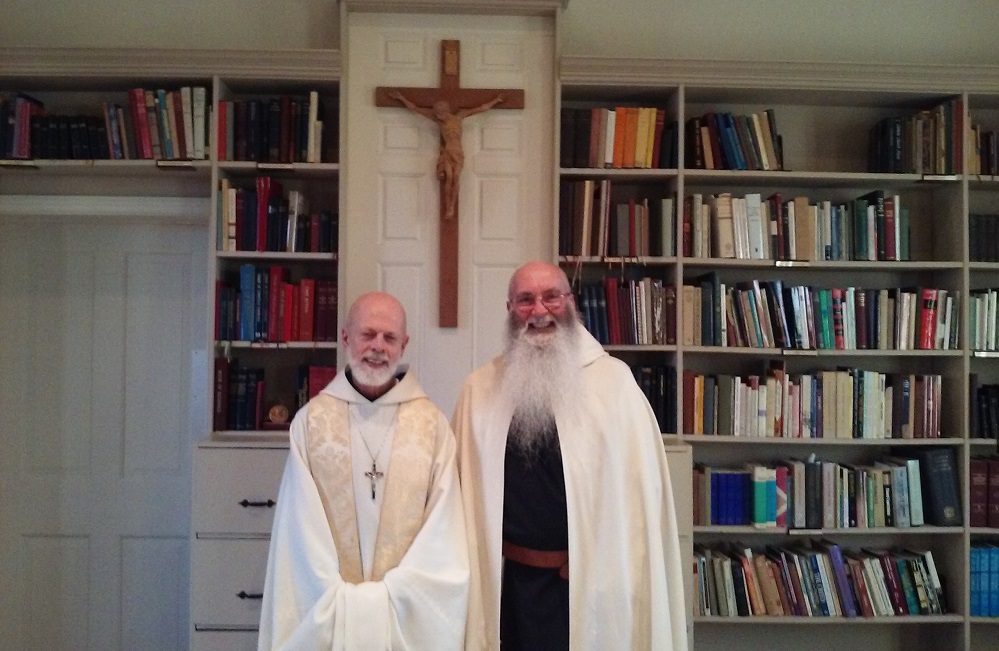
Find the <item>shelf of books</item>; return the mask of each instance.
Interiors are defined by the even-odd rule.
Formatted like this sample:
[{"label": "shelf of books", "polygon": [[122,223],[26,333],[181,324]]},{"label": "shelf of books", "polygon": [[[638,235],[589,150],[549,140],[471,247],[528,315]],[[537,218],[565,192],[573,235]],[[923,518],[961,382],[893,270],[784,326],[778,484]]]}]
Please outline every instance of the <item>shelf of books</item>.
[{"label": "shelf of books", "polygon": [[[925,89],[883,70],[884,84],[832,65],[784,78],[701,62],[688,75],[678,63],[563,60],[557,234],[558,259],[573,283],[582,320],[609,352],[630,363],[666,434],[693,447],[693,648],[751,648],[809,643],[810,648],[987,648],[993,615],[999,618],[999,519],[998,493],[999,365],[996,301],[999,288],[999,198],[994,133],[999,124],[999,93],[977,92],[973,76],[928,77]],[[768,623],[765,636],[745,627]],[[819,637],[807,627],[827,623]]]},{"label": "shelf of books", "polygon": [[213,231],[215,300],[213,437],[229,439],[285,437],[292,415],[336,375],[339,241],[336,86],[317,87],[309,83],[262,83],[258,80],[218,79],[216,84],[214,157],[217,161]]}]

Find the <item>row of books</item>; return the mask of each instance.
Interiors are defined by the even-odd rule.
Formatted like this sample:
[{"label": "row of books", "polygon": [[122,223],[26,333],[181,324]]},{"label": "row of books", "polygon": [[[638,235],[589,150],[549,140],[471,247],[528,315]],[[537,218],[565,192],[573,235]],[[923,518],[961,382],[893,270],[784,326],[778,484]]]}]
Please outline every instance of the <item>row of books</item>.
[{"label": "row of books", "polygon": [[969,292],[969,340],[968,344],[970,349],[980,351],[994,351],[999,349],[999,332],[997,332],[997,299],[999,299],[999,289],[977,289]]},{"label": "row of books", "polygon": [[819,617],[877,617],[935,615],[948,612],[942,577],[938,574],[931,550],[844,550],[836,543],[826,540],[817,540],[804,544],[789,546],[770,546],[754,549],[738,543],[711,547],[695,544],[694,563],[696,594],[695,613],[702,616],[739,617],[778,616]]},{"label": "row of books", "polygon": [[782,361],[772,359],[763,373],[758,375],[699,374],[689,369],[682,371],[683,433],[690,435],[823,439],[900,439],[939,438],[942,394],[942,376],[929,374],[885,374],[870,370],[844,368],[797,374],[788,373]]},{"label": "row of books", "polygon": [[[214,431],[280,430],[288,429],[291,416],[332,380],[336,373],[335,366],[311,365],[299,365],[296,370],[294,394],[283,397],[276,397],[269,392],[263,368],[241,366],[238,359],[219,356],[215,358],[214,377],[213,426]],[[286,410],[276,410],[286,417],[279,420],[272,419],[271,408],[276,405],[284,406]]]},{"label": "row of books", "polygon": [[630,367],[636,380],[650,404],[662,432],[677,433],[676,371],[674,367],[663,365],[634,365]]},{"label": "row of books", "polygon": [[224,161],[252,161],[283,164],[300,162],[311,163],[322,163],[322,150],[324,119],[324,109],[318,91],[311,91],[306,95],[286,95],[240,100],[221,100],[217,102],[218,125],[217,158]]},{"label": "row of books", "polygon": [[969,214],[969,259],[973,262],[999,262],[999,215],[993,214]]},{"label": "row of books", "polygon": [[884,288],[789,286],[778,280],[736,282],[731,288],[720,281],[716,271],[698,277],[697,284],[686,284],[680,289],[681,341],[684,345],[711,345],[729,347],[848,350],[865,349],[898,350],[954,350],[959,346],[959,293],[938,288]]},{"label": "row of books", "polygon": [[970,526],[999,528],[999,456],[975,456],[970,458],[969,465],[969,512]]},{"label": "row of books", "polygon": [[969,578],[970,600],[970,616],[975,617],[999,617],[999,545],[984,543],[974,543],[970,549],[970,573]]},{"label": "row of books", "polygon": [[953,449],[939,448],[907,452],[903,455],[885,457],[863,466],[818,460],[812,455],[806,460],[790,460],[767,464],[749,463],[738,469],[697,464],[693,473],[694,524],[701,525],[744,526],[797,529],[819,529],[917,527],[929,524],[940,526],[960,526],[962,517]]},{"label": "row of books", "polygon": [[758,193],[750,193],[738,198],[727,192],[706,196],[697,192],[685,197],[682,208],[682,256],[699,258],[704,257],[769,260],[892,261],[910,259],[910,221],[908,209],[902,207],[900,196],[878,189],[848,202],[834,203],[829,200],[812,201],[805,195],[786,200],[779,192],[764,198]]},{"label": "row of books", "polygon": [[661,280],[648,277],[629,279],[607,276],[601,281],[582,284],[575,298],[585,327],[603,345],[670,345],[676,343],[676,286],[664,284]]},{"label": "row of books", "polygon": [[728,112],[709,112],[687,120],[685,126],[686,150],[686,167],[698,169],[751,170],[771,171],[784,169],[783,142],[777,131],[775,115],[772,108],[756,114],[738,115]]},{"label": "row of books", "polygon": [[271,251],[337,253],[339,245],[339,215],[332,210],[310,210],[304,194],[298,190],[290,190],[285,197],[282,184],[270,176],[257,176],[251,188],[234,187],[228,179],[221,179],[218,196],[217,249],[223,251]]},{"label": "row of books", "polygon": [[674,255],[675,229],[674,201],[672,197],[658,199],[645,197],[641,198],[615,199],[612,195],[613,185],[610,179],[597,180],[589,179],[574,181],[563,179],[560,184],[559,231],[559,253],[564,256],[639,257]]},{"label": "row of books", "polygon": [[619,106],[615,107],[562,107],[560,114],[560,166],[564,168],[676,168],[677,123],[666,119],[665,108]]},{"label": "row of books", "polygon": [[978,373],[969,373],[969,395],[970,399],[968,432],[970,438],[988,438],[999,439],[999,384],[982,384]]},{"label": "row of books", "polygon": [[272,343],[300,341],[335,341],[337,337],[336,325],[338,296],[336,280],[303,277],[291,282],[289,268],[281,265],[258,266],[246,264],[240,266],[238,279],[221,279],[216,282],[216,338],[220,341],[250,341]]},{"label": "row of books", "polygon": [[972,125],[970,138],[971,138],[970,146],[971,150],[968,157],[968,174],[975,175],[999,175],[999,143],[997,143],[997,132],[993,130],[985,130],[979,125]]},{"label": "row of books", "polygon": [[966,125],[962,98],[958,97],[908,116],[888,116],[878,121],[870,130],[869,151],[869,171],[877,173],[900,173],[934,175],[948,175],[961,174],[964,169],[964,146]]}]

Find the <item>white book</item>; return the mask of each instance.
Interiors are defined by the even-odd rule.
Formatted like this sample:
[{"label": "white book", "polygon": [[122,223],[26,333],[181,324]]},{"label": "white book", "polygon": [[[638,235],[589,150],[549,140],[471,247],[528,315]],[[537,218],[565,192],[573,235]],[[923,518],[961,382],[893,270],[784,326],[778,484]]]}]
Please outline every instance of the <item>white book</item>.
[{"label": "white book", "polygon": [[615,130],[617,123],[616,117],[617,115],[616,111],[608,109],[606,112],[606,126],[604,144],[604,158],[602,163],[605,168],[613,167],[614,157],[614,152]]},{"label": "white book", "polygon": [[288,194],[288,220],[286,238],[286,251],[292,252],[296,251],[298,228],[299,221],[308,215],[305,198],[302,192],[297,190],[291,190]]},{"label": "white book", "polygon": [[946,343],[949,338],[947,334],[949,331],[949,312],[947,308],[948,303],[947,290],[939,288],[937,302],[937,320],[935,330],[935,336],[933,346],[934,349],[941,350],[946,348]]},{"label": "white book", "polygon": [[866,221],[867,227],[868,257],[868,261],[877,261],[877,238],[875,205],[867,205],[867,217]]},{"label": "white book", "polygon": [[764,259],[764,244],[765,232],[762,220],[762,215],[760,206],[761,202],[761,195],[757,193],[750,193],[745,195],[744,199],[741,203],[745,206],[747,227],[747,232],[749,256],[750,259]]},{"label": "white book", "polygon": [[663,256],[671,256],[676,254],[675,245],[675,235],[676,227],[674,205],[674,201],[672,197],[666,197],[661,200],[661,227],[662,231],[661,250]]},{"label": "white book", "polygon": [[319,122],[318,109],[319,100],[317,91],[310,91],[309,96],[308,112],[307,147],[307,160],[304,162],[313,163],[321,162],[318,155],[320,146],[318,142],[317,123]]},{"label": "white book", "polygon": [[[203,86],[194,86],[192,92],[193,158],[200,160],[206,159],[206,118],[207,96],[206,88]],[[219,135],[224,138],[224,133]]]},{"label": "white book", "polygon": [[692,195],[691,210],[691,255],[695,258],[699,258],[704,256],[702,249],[702,227],[703,225],[701,217],[703,210],[704,199],[702,194],[696,193]]},{"label": "white book", "polygon": [[797,250],[795,232],[795,210],[793,201],[787,201],[784,206],[785,218],[785,223],[787,224],[788,236],[787,250],[788,254],[788,259],[793,260],[800,259]]}]

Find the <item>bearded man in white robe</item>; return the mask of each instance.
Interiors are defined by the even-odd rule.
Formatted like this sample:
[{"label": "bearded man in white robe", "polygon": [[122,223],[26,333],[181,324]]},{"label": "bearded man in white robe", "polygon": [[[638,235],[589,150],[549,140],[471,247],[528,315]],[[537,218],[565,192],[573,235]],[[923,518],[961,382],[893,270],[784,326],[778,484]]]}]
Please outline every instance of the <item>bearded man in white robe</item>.
[{"label": "bearded man in white robe", "polygon": [[507,338],[504,354],[470,374],[462,389],[452,424],[458,440],[458,456],[472,573],[465,649],[605,651],[609,649],[687,651],[687,641],[682,569],[689,559],[681,559],[672,491],[659,427],[649,404],[626,364],[608,355],[579,322],[568,280],[558,266],[534,261],[516,270],[509,284]]},{"label": "bearded man in white robe", "polygon": [[456,468],[454,436],[444,415],[432,404],[407,366],[398,364],[408,342],[404,310],[398,300],[383,292],[360,296],[351,307],[342,335],[349,366],[295,415],[290,431],[290,450],[278,497],[268,559],[258,649],[343,650],[459,650],[463,645],[469,573],[467,549]]}]

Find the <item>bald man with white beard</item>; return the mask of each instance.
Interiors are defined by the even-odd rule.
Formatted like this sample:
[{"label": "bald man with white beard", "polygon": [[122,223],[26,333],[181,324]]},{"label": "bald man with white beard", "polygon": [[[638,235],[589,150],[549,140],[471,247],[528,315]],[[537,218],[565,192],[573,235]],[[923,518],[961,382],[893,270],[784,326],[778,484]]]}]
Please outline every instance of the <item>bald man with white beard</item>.
[{"label": "bald man with white beard", "polygon": [[568,281],[559,267],[537,260],[518,269],[510,280],[505,353],[470,374],[462,389],[452,423],[458,442],[458,463],[469,542],[471,577],[465,649],[472,650],[687,650],[687,640],[681,559],[673,499],[660,430],[652,410],[625,363],[608,355],[580,323]]},{"label": "bald man with white beard", "polygon": [[270,545],[257,648],[307,651],[406,650],[460,650],[463,642],[469,573],[467,549],[455,462],[455,441],[447,419],[425,394],[408,365],[399,363],[408,343],[405,312],[397,299],[381,291],[360,296],[351,306],[341,338],[349,365],[296,415],[290,430],[290,449],[278,497]]}]

